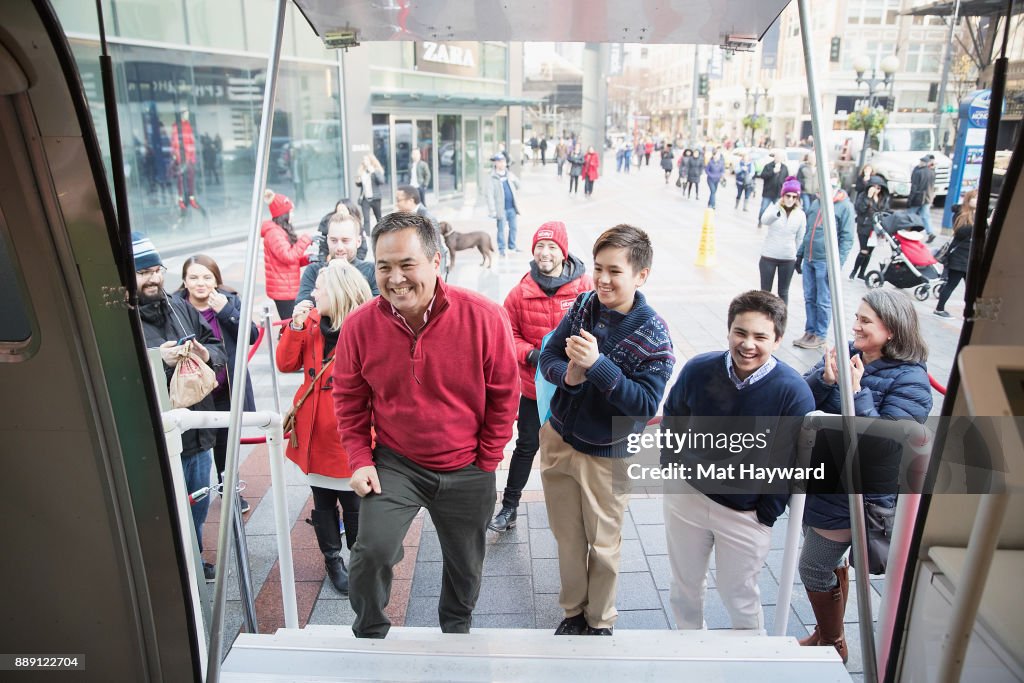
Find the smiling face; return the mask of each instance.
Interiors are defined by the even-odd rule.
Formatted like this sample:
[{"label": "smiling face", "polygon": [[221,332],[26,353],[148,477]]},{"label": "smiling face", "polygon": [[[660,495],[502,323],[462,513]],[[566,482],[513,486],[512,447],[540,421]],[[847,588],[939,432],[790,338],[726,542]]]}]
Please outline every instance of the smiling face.
[{"label": "smiling face", "polygon": [[216,289],[217,285],[216,278],[213,272],[205,266],[198,263],[194,263],[188,266],[184,280],[184,285],[189,294],[189,297],[193,304],[203,304],[207,302],[211,293]]},{"label": "smiling face", "polygon": [[157,266],[146,270],[136,272],[137,286],[140,302],[145,303],[162,299],[165,269],[161,266]]},{"label": "smiling face", "polygon": [[428,259],[415,229],[408,228],[385,233],[377,237],[375,245],[376,269],[376,279],[381,295],[392,304],[415,329],[422,324],[423,314],[434,295],[440,264],[440,253],[435,253],[433,257]]},{"label": "smiling face", "polygon": [[356,259],[358,249],[361,243],[361,235],[359,227],[352,219],[342,221],[333,221],[329,223],[327,236],[328,254],[329,259],[340,258],[352,262]]},{"label": "smiling face", "polygon": [[882,349],[888,341],[892,335],[891,331],[882,323],[878,315],[867,302],[862,301],[857,311],[853,327],[853,343],[855,348],[861,351],[865,358],[869,362],[882,356]]},{"label": "smiling face", "polygon": [[728,343],[734,371],[741,380],[745,379],[768,361],[772,354],[781,345],[781,337],[776,335],[775,325],[769,316],[760,312],[749,311],[736,315],[729,330]]},{"label": "smiling face", "polygon": [[628,259],[628,249],[624,247],[605,247],[594,256],[594,282],[599,301],[608,308],[623,313],[628,313],[633,306],[636,290],[643,285],[651,269],[645,268],[636,273]]},{"label": "smiling face", "polygon": [[538,240],[533,250],[534,259],[541,274],[550,277],[556,277],[561,274],[563,266],[563,256],[560,247],[552,240],[545,240]]}]

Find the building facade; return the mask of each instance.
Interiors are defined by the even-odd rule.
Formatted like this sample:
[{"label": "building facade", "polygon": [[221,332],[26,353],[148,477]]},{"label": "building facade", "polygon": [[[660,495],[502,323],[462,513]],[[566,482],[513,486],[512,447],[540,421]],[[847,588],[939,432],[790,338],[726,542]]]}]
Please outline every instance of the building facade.
[{"label": "building facade", "polygon": [[[389,42],[364,44],[346,51],[326,50],[296,8],[288,4],[272,132],[267,187],[290,197],[294,201],[293,224],[317,223],[343,197],[358,197],[353,178],[364,155],[374,153],[385,168],[387,181],[383,194],[385,208],[392,204],[395,186],[408,182],[411,151],[418,148],[432,170],[429,191],[435,199],[460,194],[490,168],[485,161],[501,143],[518,144],[508,133],[521,127],[521,46],[502,43]],[[109,48],[115,72],[117,106],[132,228],[149,234],[162,245],[232,238],[247,230],[274,6],[272,0],[103,0],[102,7]],[[102,148],[108,145],[99,66],[99,25],[94,2],[52,0],[77,62]]]}]

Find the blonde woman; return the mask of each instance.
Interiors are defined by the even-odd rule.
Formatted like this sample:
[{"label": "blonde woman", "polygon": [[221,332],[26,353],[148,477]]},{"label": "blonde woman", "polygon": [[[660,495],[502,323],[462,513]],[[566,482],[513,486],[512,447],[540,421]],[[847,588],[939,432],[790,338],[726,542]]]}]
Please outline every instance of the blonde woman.
[{"label": "blonde woman", "polygon": [[372,211],[375,221],[379,222],[381,215],[381,189],[386,180],[383,167],[373,154],[365,154],[357,172],[355,183],[359,190],[359,202],[362,212],[364,233],[370,234],[371,229],[369,213]]},{"label": "blonde woman", "polygon": [[372,297],[365,276],[344,259],[334,259],[320,271],[312,295],[316,306],[307,300],[296,304],[290,325],[286,327],[276,352],[277,367],[283,372],[303,371],[304,382],[294,398],[295,420],[286,454],[306,475],[312,490],[314,505],[311,515],[319,546],[325,558],[325,567],[334,589],[343,594],[348,593],[348,573],[342,556],[338,504],[341,504],[347,546],[350,550],[357,538],[359,522],[359,498],[348,486],[351,470],[347,452],[338,439],[338,428],[330,392],[334,355],[341,327],[348,314]]}]

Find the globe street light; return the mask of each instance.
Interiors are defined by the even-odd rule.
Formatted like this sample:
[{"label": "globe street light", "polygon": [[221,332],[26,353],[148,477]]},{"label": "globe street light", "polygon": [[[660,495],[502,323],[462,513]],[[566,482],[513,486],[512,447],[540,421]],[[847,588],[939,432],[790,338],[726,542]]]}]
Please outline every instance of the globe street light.
[{"label": "globe street light", "polygon": [[[868,111],[873,112],[875,108],[875,97],[877,92],[884,88],[890,88],[893,82],[895,73],[899,67],[899,59],[894,55],[890,55],[882,59],[879,65],[882,76],[878,77],[869,57],[862,54],[854,58],[853,67],[856,73],[856,85],[866,84],[868,89]],[[870,127],[865,119],[863,123],[864,131],[864,138],[860,155],[858,169],[863,168],[869,141]],[[869,68],[872,74],[865,78],[865,73]]]},{"label": "globe street light", "polygon": [[[751,115],[751,123],[753,124],[757,118],[758,103],[761,97],[767,97],[768,93],[768,88],[749,78],[744,81],[744,86],[747,97],[753,99],[753,111]],[[754,140],[756,131],[753,125],[751,125],[751,148],[754,144]]]}]

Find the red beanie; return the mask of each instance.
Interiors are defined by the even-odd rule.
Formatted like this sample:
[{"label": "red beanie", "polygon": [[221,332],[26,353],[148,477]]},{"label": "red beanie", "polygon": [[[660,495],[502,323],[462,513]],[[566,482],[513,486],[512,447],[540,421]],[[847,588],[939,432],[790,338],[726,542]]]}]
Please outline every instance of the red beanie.
[{"label": "red beanie", "polygon": [[555,242],[560,249],[563,255],[563,260],[568,259],[568,240],[566,227],[564,223],[557,221],[551,221],[543,224],[536,232],[533,238],[532,247],[535,249],[537,242],[543,240],[549,240]]},{"label": "red beanie", "polygon": [[264,193],[264,200],[269,206],[270,213],[272,218],[276,218],[282,215],[288,214],[293,210],[294,206],[290,199],[284,195],[275,193],[271,190],[267,189]]}]

